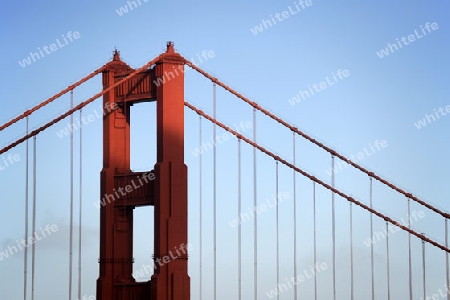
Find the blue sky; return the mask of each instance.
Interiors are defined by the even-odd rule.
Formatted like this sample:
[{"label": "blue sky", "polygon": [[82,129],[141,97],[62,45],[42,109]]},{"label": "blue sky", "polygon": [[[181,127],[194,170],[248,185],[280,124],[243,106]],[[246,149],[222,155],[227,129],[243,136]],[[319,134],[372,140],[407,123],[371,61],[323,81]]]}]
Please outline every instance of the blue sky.
[{"label": "blue sky", "polygon": [[[215,2],[199,1],[141,2],[131,10],[127,1],[89,2],[84,0],[65,2],[44,0],[39,2],[25,1],[4,3],[0,24],[1,50],[0,123],[4,123],[70,85],[109,61],[116,47],[124,61],[134,68],[138,68],[165,50],[167,41],[174,41],[176,51],[188,59],[195,58],[204,51],[213,51],[215,56],[200,64],[202,68],[239,92],[328,146],[349,157],[367,149],[370,154],[358,161],[364,166],[445,211],[450,211],[447,196],[450,144],[447,138],[450,118],[443,113],[450,104],[448,78],[449,28],[448,3],[415,1],[406,2],[314,1],[304,7],[291,1],[235,1]],[[37,222],[39,226],[56,224],[60,230],[37,245],[37,299],[66,297],[68,284],[69,154],[69,137],[59,138],[56,133],[67,125],[67,119],[38,136],[38,195]],[[237,231],[227,223],[237,216],[237,142],[233,139],[217,146],[218,170],[219,295],[225,299],[236,298],[236,281]],[[92,203],[98,200],[101,163],[101,122],[97,119],[83,129],[83,212],[84,216],[83,295],[94,295],[97,275],[99,213]],[[5,205],[0,214],[0,252],[23,236],[24,224],[25,146],[21,145],[0,156],[0,168],[8,154],[20,155],[20,160],[0,171],[0,185]],[[191,258],[192,298],[198,298],[199,227],[198,178],[199,158],[191,154],[198,145],[198,115],[186,109],[185,159],[189,169],[189,238],[194,247]],[[154,103],[138,105],[132,109],[132,167],[136,170],[151,170],[155,162]],[[259,299],[267,299],[265,293],[276,286],[274,275],[274,238],[275,210],[270,210],[259,218]],[[212,150],[203,153],[204,177],[204,297],[211,298],[212,246]],[[299,246],[299,270],[308,269],[311,259],[311,183],[297,175],[299,227],[297,231]],[[292,133],[258,113],[257,120],[257,141],[292,162]],[[338,246],[339,295],[348,295],[348,204],[337,196]],[[330,155],[297,137],[297,165],[329,183]],[[9,299],[18,299],[22,289],[23,257],[23,252],[0,263],[0,293]],[[149,261],[152,251],[152,209],[136,210],[136,269]],[[253,120],[251,108],[218,87],[218,119],[231,126]],[[355,231],[354,242],[360,251],[356,254],[361,260],[354,271],[358,274],[357,296],[367,292],[367,248],[362,241],[369,237],[367,224],[368,214],[355,208],[354,216],[359,225]],[[330,263],[330,193],[318,187],[318,216],[321,221],[318,230],[319,260]],[[185,99],[212,115],[212,84],[190,70],[186,75]],[[280,204],[282,253],[281,278],[292,276],[292,200]],[[336,173],[336,186],[368,204],[368,178],[349,168]],[[406,216],[406,200],[378,184],[374,184],[374,205],[381,211],[399,219]],[[263,203],[275,193],[275,162],[258,153],[258,202]],[[242,225],[244,238],[243,267],[244,298],[251,297],[253,251],[253,221]],[[243,145],[243,210],[252,205],[252,148]],[[442,253],[429,246],[430,268],[428,293],[432,294],[444,285],[442,269]],[[67,95],[30,118],[30,128],[36,128],[70,108]],[[418,221],[415,228],[444,243],[443,219],[425,211],[426,217]],[[78,37],[24,67],[19,64],[31,54],[68,36],[68,31],[80,33]],[[85,100],[101,89],[101,79],[97,77],[75,92],[75,104]],[[0,133],[1,144],[5,145],[24,134],[25,124],[21,122]],[[280,166],[279,190],[293,195],[292,171]],[[293,105],[288,101],[324,81],[326,87]],[[399,276],[405,276],[404,250],[392,250]],[[403,298],[407,286],[393,276],[393,298]],[[203,141],[210,140],[213,133],[211,124],[203,120]],[[383,265],[384,243],[376,244],[377,262]],[[325,271],[318,279],[321,287],[329,286],[331,275]],[[392,244],[401,248],[407,236],[397,232]],[[381,266],[378,283],[380,300],[385,298]],[[98,100],[84,110],[84,114],[100,112]],[[267,22],[284,10],[287,17],[269,26]],[[415,294],[421,293],[419,260],[417,266]],[[398,47],[397,40],[411,35],[415,40]],[[339,71],[347,70],[349,75],[328,84]],[[377,141],[385,140],[387,146],[370,152]],[[311,286],[300,285],[303,295],[310,296]],[[415,241],[414,253],[420,258],[420,241]],[[385,223],[375,221],[375,230],[381,230]],[[438,24],[428,31],[424,28],[428,22]],[[323,288],[321,297],[329,297],[329,290]],[[382,49],[390,54],[380,59]],[[424,210],[420,206],[412,205],[412,210]],[[80,145],[76,131],[75,146]],[[49,282],[55,289],[47,292]],[[255,26],[263,29],[255,35]],[[290,289],[282,297],[293,295]],[[251,137],[252,129],[243,133]],[[76,176],[79,162],[76,154]],[[55,265],[49,273],[48,265]]]}]

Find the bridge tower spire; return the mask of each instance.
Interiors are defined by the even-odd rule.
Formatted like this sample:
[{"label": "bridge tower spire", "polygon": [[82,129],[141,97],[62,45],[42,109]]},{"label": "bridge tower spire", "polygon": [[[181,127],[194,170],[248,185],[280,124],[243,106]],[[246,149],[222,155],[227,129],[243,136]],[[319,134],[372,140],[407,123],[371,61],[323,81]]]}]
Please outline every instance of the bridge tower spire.
[{"label": "bridge tower spire", "polygon": [[[187,270],[188,249],[187,228],[187,167],[184,163],[184,59],[174,51],[173,43],[169,42],[165,53],[160,56],[155,66],[143,71],[105,94],[103,98],[104,111],[103,124],[103,168],[101,172],[100,231],[100,273],[97,283],[97,300],[104,300],[190,300],[190,281]],[[156,102],[157,140],[157,159],[154,170],[149,172],[132,172],[130,168],[130,106],[142,102]],[[154,274],[149,282],[136,282],[132,275],[133,265],[133,212],[137,207],[154,205]],[[103,72],[103,90],[129,74],[135,71],[120,59],[120,53],[115,49],[113,59]],[[157,78],[162,78],[164,83],[156,85]]]}]

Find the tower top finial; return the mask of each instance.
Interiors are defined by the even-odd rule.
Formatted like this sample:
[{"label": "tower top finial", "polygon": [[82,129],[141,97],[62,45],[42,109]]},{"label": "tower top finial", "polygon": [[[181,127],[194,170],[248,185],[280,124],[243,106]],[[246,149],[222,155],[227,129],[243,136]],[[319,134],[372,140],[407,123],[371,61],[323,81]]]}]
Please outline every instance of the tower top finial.
[{"label": "tower top finial", "polygon": [[174,43],[172,41],[168,41],[167,44],[167,49],[166,53],[172,53],[176,52],[174,50]]},{"label": "tower top finial", "polygon": [[113,53],[113,61],[120,61],[120,52],[115,48],[114,52]]}]

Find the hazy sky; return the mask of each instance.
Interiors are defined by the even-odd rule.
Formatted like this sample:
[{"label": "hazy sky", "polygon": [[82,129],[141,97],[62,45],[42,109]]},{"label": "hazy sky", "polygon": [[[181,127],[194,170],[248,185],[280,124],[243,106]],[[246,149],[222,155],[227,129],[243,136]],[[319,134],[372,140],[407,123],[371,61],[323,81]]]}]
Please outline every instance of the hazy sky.
[{"label": "hazy sky", "polygon": [[[1,50],[0,121],[1,125],[109,62],[116,47],[124,61],[136,69],[166,50],[166,41],[174,41],[176,51],[239,92],[313,137],[442,210],[449,212],[448,189],[450,162],[448,132],[450,122],[449,75],[449,4],[443,1],[304,1],[193,1],[50,1],[10,1],[3,4],[3,16],[0,21]],[[57,134],[69,124],[68,118],[37,137],[37,226],[55,225],[59,229],[36,244],[36,299],[67,299],[69,242],[69,137],[60,138]],[[237,299],[237,229],[228,224],[237,216],[237,141],[231,139],[217,145],[218,299]],[[99,173],[102,167],[102,122],[97,118],[83,129],[83,295],[95,295],[95,282],[98,276],[99,210],[93,205],[99,198]],[[25,166],[25,144],[0,155],[0,187],[4,206],[0,213],[0,253],[24,236]],[[232,127],[242,122],[250,124],[242,133],[250,138],[256,125],[258,142],[292,163],[292,133],[259,112],[255,125],[250,107],[218,87],[217,97],[218,119]],[[186,108],[185,160],[189,168],[189,241],[193,246],[190,261],[192,299],[199,299],[199,157],[193,154],[199,145],[199,117]],[[152,169],[155,162],[155,104],[149,103],[132,107],[132,169],[141,171]],[[268,299],[267,292],[276,287],[275,208],[258,215],[258,299]],[[287,167],[279,166],[279,191],[290,195],[280,205],[280,246],[281,284],[293,276],[293,174]],[[331,299],[331,195],[317,186],[317,261],[330,266],[318,276],[319,299]],[[212,150],[203,153],[203,298],[212,299],[213,244],[212,239]],[[297,203],[298,271],[308,271],[312,262],[312,182],[297,175]],[[363,242],[370,237],[368,212],[354,208],[355,299],[370,299],[370,249]],[[336,197],[337,260],[336,265],[338,299],[348,299],[350,291],[349,228],[349,205],[343,198]],[[397,232],[389,239],[391,252],[391,295],[393,299],[407,299],[407,234]],[[150,262],[153,248],[153,209],[135,210],[135,271]],[[0,262],[0,294],[2,299],[23,299],[23,250]],[[296,161],[298,166],[329,183],[330,154],[296,137]],[[212,115],[212,83],[191,70],[186,75],[185,99]],[[336,186],[365,203],[369,203],[369,179],[353,169],[343,167],[336,173]],[[398,220],[407,218],[406,199],[374,182],[374,207]],[[243,223],[243,298],[251,300],[253,293],[253,219]],[[427,245],[427,296],[444,289],[444,252]],[[274,160],[258,153],[258,204],[273,198],[276,190]],[[425,213],[411,226],[441,243],[445,242],[443,219],[414,203],[410,210]],[[242,210],[247,213],[253,202],[253,150],[242,144]],[[384,239],[375,244],[377,299],[386,299],[386,243]],[[67,95],[30,118],[30,129],[36,128],[67,110],[70,102]],[[422,296],[421,241],[413,238],[414,300]],[[75,103],[84,101],[101,89],[101,78],[97,77],[74,92]],[[23,121],[0,133],[1,147],[25,134]],[[299,285],[299,295],[311,300],[314,278]],[[213,132],[211,123],[202,120],[203,141],[211,141]],[[100,113],[100,99],[83,110],[85,115]],[[383,231],[383,220],[374,219],[374,231]],[[78,217],[78,180],[75,184],[75,213]],[[293,288],[282,293],[281,299],[292,299]],[[75,178],[79,176],[79,159],[76,151]],[[79,134],[77,130],[74,147],[79,147]],[[200,62],[201,54],[213,54]]]}]

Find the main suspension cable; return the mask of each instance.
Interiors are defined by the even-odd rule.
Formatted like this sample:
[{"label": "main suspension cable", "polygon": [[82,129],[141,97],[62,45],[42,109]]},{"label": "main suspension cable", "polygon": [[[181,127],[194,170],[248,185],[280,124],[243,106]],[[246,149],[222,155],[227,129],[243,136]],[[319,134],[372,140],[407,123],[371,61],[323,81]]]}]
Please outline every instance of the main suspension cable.
[{"label": "main suspension cable", "polygon": [[275,159],[309,179],[319,184],[349,201],[357,205],[373,214],[398,227],[405,231],[410,233],[417,237],[442,250],[450,253],[450,249],[426,237],[422,234],[420,234],[389,217],[375,210],[363,203],[344,193],[312,175],[295,166],[284,159],[276,155],[227,126],[211,117],[191,104],[185,101],[185,105],[189,108],[220,127],[231,133],[265,154]]},{"label": "main suspension cable", "polygon": [[185,59],[184,63],[201,74],[205,77],[212,81],[242,100],[253,107],[255,109],[257,109],[274,120],[316,145],[350,165],[372,177],[396,191],[402,194],[425,207],[447,218],[450,218],[450,213],[444,212],[422,200],[398,187],[370,171],[341,155],[332,149],[301,131],[257,104],[239,93],[217,79],[218,78],[213,77],[192,63]]},{"label": "main suspension cable", "polygon": [[17,122],[28,116],[29,116],[34,112],[47,105],[68,92],[71,91],[78,86],[92,78],[101,72],[106,68],[106,65],[103,66],[74,84],[68,87],[57,94],[53,96],[36,106],[10,121],[0,126],[0,131],[1,131],[7,128]]}]

